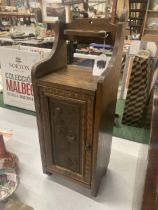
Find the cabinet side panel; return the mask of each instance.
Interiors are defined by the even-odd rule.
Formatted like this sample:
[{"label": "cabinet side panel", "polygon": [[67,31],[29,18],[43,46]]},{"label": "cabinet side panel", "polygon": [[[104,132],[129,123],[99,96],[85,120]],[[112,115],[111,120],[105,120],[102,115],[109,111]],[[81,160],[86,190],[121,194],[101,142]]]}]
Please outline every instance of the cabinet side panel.
[{"label": "cabinet side panel", "polygon": [[118,26],[118,31],[115,43],[114,49],[113,62],[108,67],[104,75],[104,80],[99,83],[98,84],[96,95],[95,113],[94,120],[94,129],[93,152],[93,158],[92,181],[92,195],[96,196],[97,194],[102,177],[105,175],[108,165],[110,157],[111,151],[112,136],[113,132],[114,121],[115,111],[117,99],[117,95],[119,82],[121,65],[122,55],[123,49],[124,33],[122,25]]}]

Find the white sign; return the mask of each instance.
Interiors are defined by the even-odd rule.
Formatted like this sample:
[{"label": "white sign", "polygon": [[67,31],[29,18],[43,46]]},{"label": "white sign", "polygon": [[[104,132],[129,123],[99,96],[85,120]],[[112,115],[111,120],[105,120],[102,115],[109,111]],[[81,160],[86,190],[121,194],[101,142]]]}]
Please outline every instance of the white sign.
[{"label": "white sign", "polygon": [[108,57],[104,54],[101,54],[97,59],[96,57],[95,61],[93,69],[93,75],[96,76],[101,76],[101,75],[106,69],[108,65],[111,58],[112,57]]},{"label": "white sign", "polygon": [[25,109],[35,111],[34,102],[33,90],[31,80],[31,70],[33,65],[42,59],[43,59],[40,53],[38,52],[34,52],[32,51],[33,49],[28,47],[24,50],[4,47],[0,47],[0,62],[2,70],[2,77],[3,91],[4,103],[10,105]]}]

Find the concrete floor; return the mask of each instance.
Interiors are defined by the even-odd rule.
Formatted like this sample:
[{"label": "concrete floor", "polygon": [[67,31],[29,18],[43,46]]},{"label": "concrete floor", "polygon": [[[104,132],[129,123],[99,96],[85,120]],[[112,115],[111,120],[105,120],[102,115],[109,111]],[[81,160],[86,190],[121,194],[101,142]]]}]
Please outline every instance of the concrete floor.
[{"label": "concrete floor", "polygon": [[21,170],[20,175],[21,183],[13,198],[16,198],[25,203],[31,206],[36,210],[113,210],[132,210],[132,205],[134,184],[137,160],[140,144],[120,139],[114,137],[113,140],[112,151],[109,169],[102,182],[99,194],[96,198],[91,197],[89,191],[69,181],[65,180],[53,174],[50,178],[42,173],[39,144],[36,124],[36,120],[34,116],[27,115],[9,110],[0,108],[0,128],[8,130],[12,129],[14,132],[12,139],[6,141],[7,148],[18,155],[20,160],[20,166]]}]

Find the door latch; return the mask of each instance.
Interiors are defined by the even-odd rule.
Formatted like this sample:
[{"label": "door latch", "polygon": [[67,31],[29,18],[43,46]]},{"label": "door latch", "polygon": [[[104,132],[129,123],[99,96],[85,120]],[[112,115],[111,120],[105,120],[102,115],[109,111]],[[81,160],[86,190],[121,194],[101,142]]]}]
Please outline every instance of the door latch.
[{"label": "door latch", "polygon": [[92,147],[90,143],[86,143],[85,147],[85,151],[90,151]]}]

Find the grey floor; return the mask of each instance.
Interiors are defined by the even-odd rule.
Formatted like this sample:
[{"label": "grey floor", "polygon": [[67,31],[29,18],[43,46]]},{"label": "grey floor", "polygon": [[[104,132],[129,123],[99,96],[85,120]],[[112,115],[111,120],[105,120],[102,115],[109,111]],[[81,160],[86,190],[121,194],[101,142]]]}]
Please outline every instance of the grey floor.
[{"label": "grey floor", "polygon": [[[96,198],[92,198],[88,190],[81,187],[66,180],[64,180],[57,176],[53,175],[50,177],[42,174],[39,144],[35,117],[28,115],[1,108],[0,109],[0,129],[13,130],[14,132],[12,139],[6,141],[7,148],[18,155],[20,160],[20,185],[13,197],[13,199],[17,199],[31,206],[36,210],[90,210],[132,210],[133,192],[135,177],[137,158],[140,146],[139,144],[116,138],[113,138],[113,142],[111,159],[108,171],[102,182],[99,194]],[[1,206],[0,210],[2,210]]]}]

